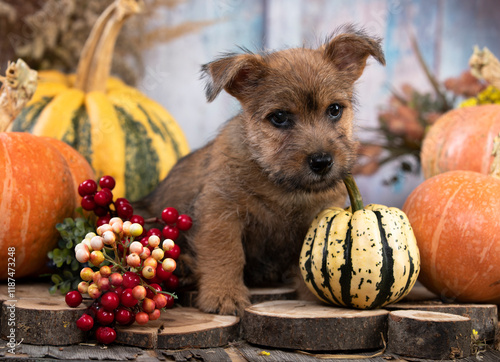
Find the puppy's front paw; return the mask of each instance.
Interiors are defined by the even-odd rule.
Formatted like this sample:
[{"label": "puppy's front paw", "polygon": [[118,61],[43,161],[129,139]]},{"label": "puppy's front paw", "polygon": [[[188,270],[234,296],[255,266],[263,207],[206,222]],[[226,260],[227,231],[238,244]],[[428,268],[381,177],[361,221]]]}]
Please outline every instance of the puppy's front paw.
[{"label": "puppy's front paw", "polygon": [[237,315],[242,316],[244,312],[244,309],[250,305],[249,294],[249,290],[243,285],[241,286],[220,286],[216,288],[200,288],[197,302],[198,308],[205,312],[222,314],[227,315]]}]

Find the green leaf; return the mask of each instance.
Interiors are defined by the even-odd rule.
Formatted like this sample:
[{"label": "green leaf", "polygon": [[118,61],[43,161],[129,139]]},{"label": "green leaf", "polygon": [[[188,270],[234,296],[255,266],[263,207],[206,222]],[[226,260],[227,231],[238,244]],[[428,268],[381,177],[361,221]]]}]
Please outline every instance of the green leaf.
[{"label": "green leaf", "polygon": [[53,257],[53,251],[49,251],[47,254],[47,257],[50,259],[54,258]]},{"label": "green leaf", "polygon": [[63,294],[69,293],[71,285],[70,281],[67,280],[60,284],[59,289],[59,291]]},{"label": "green leaf", "polygon": [[74,279],[72,283],[71,288],[72,290],[76,290],[78,289],[78,285],[80,282],[80,280],[78,279]]},{"label": "green leaf", "polygon": [[52,282],[57,285],[58,284],[62,282],[63,280],[61,276],[57,274],[53,274],[51,277]]},{"label": "green leaf", "polygon": [[79,262],[75,259],[74,258],[71,262],[71,270],[75,272],[76,271],[80,268],[80,266]]},{"label": "green leaf", "polygon": [[49,293],[51,294],[55,294],[55,292],[56,292],[58,288],[57,289],[57,285],[52,285],[49,289]]},{"label": "green leaf", "polygon": [[66,279],[71,279],[73,278],[73,274],[72,272],[68,270],[64,270],[63,273],[63,278]]},{"label": "green leaf", "polygon": [[60,233],[61,237],[66,241],[70,240],[71,236],[69,232],[65,230],[61,230]]}]

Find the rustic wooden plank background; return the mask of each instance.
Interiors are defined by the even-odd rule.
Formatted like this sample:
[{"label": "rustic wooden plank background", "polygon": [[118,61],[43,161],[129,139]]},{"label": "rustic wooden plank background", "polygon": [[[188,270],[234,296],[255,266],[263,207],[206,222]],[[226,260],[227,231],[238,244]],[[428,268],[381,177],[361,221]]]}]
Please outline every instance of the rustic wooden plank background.
[{"label": "rustic wooden plank background", "polygon": [[[139,86],[144,92],[164,105],[176,118],[184,130],[192,149],[197,148],[213,137],[222,123],[238,112],[239,105],[224,93],[210,105],[205,102],[204,85],[200,78],[200,65],[214,59],[224,52],[238,51],[238,45],[254,51],[306,45],[315,46],[342,24],[349,22],[361,25],[371,33],[384,38],[383,46],[387,57],[386,68],[372,62],[358,83],[359,106],[357,116],[357,126],[363,127],[376,125],[377,111],[389,99],[389,86],[397,88],[406,82],[423,91],[432,89],[418,64],[409,40],[410,33],[416,35],[427,63],[440,80],[457,75],[466,69],[474,45],[485,46],[500,56],[500,2],[495,0],[248,0],[187,0],[171,11],[158,14],[156,21],[170,25],[193,20],[213,20],[214,24],[201,30],[156,47],[147,54],[146,73]],[[393,187],[383,187],[382,182],[393,165],[388,165],[372,177],[359,177],[358,182],[367,202],[388,203],[400,207],[408,194],[422,180],[418,177],[408,178],[404,182]],[[367,135],[360,133],[361,139]]]}]

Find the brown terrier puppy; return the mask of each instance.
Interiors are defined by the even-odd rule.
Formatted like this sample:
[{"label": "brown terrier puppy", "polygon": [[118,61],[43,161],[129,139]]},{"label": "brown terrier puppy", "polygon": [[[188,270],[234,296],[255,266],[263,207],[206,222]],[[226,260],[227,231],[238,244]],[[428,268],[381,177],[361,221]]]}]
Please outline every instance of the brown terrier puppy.
[{"label": "brown terrier puppy", "polygon": [[181,159],[155,191],[134,206],[143,214],[157,216],[165,206],[172,206],[193,216],[194,225],[186,237],[182,254],[198,285],[198,306],[202,311],[226,314],[240,313],[250,304],[248,287],[267,282],[280,282],[289,269],[298,267],[299,254],[307,230],[317,213],[328,206],[345,204],[345,190],[341,181],[350,170],[356,159],[356,142],[353,136],[353,85],[363,72],[367,58],[371,55],[381,63],[385,62],[379,39],[370,38],[363,32],[349,26],[317,49],[297,48],[266,54],[251,54],[229,55],[205,65],[203,69],[209,80],[206,89],[208,101],[212,101],[223,89],[240,101],[243,111],[225,124],[216,138],[204,147]]}]

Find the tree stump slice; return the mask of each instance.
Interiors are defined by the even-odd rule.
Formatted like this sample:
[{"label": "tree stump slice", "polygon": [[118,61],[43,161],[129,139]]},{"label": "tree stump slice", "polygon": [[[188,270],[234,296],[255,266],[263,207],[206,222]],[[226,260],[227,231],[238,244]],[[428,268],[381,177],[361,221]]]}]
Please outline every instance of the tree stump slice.
[{"label": "tree stump slice", "polygon": [[359,310],[333,307],[322,305],[317,302],[295,300],[297,301],[268,301],[248,307],[245,312],[242,322],[243,338],[250,343],[271,347],[304,350],[327,351],[375,349],[383,347],[382,335],[386,337],[388,310]]},{"label": "tree stump slice", "polygon": [[226,316],[204,313],[194,308],[177,307],[163,312],[158,320],[149,322],[145,325],[140,325],[134,324],[130,326],[117,328],[117,337],[116,342],[124,344],[145,348],[159,348],[170,349],[193,348],[207,348],[223,346],[239,337],[239,318],[234,316]]},{"label": "tree stump slice", "polygon": [[67,306],[62,296],[51,296],[46,288],[47,296],[36,298],[20,298],[15,301],[5,300],[2,305],[1,328],[1,337],[10,341],[13,333],[15,341],[24,343],[38,345],[51,345],[55,346],[66,345],[83,342],[85,337],[84,333],[76,327],[76,321],[83,313],[86,308],[83,304],[77,308],[71,308]]},{"label": "tree stump slice", "polygon": [[438,312],[459,315],[465,317],[469,317],[471,320],[472,329],[477,330],[479,340],[493,341],[494,340],[498,324],[498,309],[496,305],[490,304],[445,304],[441,302],[429,302],[425,303],[398,303],[384,307],[390,311],[395,310],[416,310]]},{"label": "tree stump slice", "polygon": [[[260,303],[265,301],[278,300],[292,300],[297,298],[297,292],[295,288],[286,286],[281,287],[269,288],[250,288],[250,300],[251,304],[255,304]],[[196,307],[197,291],[187,291],[185,292],[179,293],[179,298],[176,302],[185,307]]]},{"label": "tree stump slice", "polygon": [[[35,299],[48,297],[51,298],[59,298],[63,295],[58,292],[52,296],[49,292],[50,284],[45,283],[29,284],[21,282],[16,283],[15,292],[14,292],[16,300],[27,299]],[[13,299],[9,297],[8,289],[8,285],[2,284],[4,285],[0,285],[0,302]]]},{"label": "tree stump slice", "polygon": [[411,310],[398,310],[390,313],[388,320],[388,341],[387,350],[398,355],[414,358],[431,359],[441,359],[446,360],[451,359],[462,358],[470,356],[470,348],[472,327],[470,318],[460,316],[446,313]]}]

